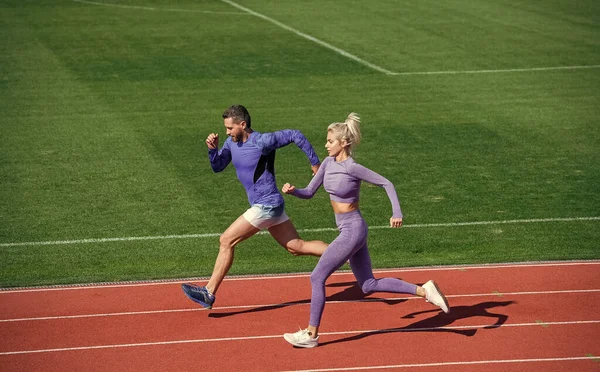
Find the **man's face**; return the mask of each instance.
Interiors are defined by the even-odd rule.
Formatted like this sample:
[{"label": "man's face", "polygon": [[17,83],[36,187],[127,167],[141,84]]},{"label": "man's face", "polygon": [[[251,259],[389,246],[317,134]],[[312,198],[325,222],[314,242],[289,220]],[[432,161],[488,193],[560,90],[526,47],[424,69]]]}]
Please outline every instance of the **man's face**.
[{"label": "man's face", "polygon": [[243,134],[245,127],[245,121],[241,121],[240,123],[235,123],[233,118],[224,118],[224,125],[226,129],[227,135],[231,137],[233,142],[239,142],[243,140]]}]

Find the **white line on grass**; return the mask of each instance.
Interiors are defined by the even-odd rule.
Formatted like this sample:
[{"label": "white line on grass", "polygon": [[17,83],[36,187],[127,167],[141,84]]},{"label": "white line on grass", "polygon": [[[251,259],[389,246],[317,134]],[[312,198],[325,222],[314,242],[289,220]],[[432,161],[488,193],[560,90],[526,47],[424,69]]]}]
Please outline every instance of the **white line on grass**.
[{"label": "white line on grass", "polygon": [[403,72],[394,72],[367,61],[344,50],[312,36],[295,29],[281,22],[242,6],[230,0],[219,0],[243,11],[244,12],[235,12],[213,11],[188,9],[168,8],[158,8],[107,3],[84,0],[70,0],[79,3],[115,7],[129,9],[135,9],[153,11],[200,13],[222,14],[251,15],[260,18],[276,25],[299,36],[331,50],[343,56],[382,73],[392,76],[429,75],[462,74],[506,73],[515,72],[526,72],[581,69],[600,68],[600,65],[561,66],[549,67],[527,68],[503,69],[471,70],[439,71]]},{"label": "white line on grass", "polygon": [[267,21],[310,41],[329,49],[345,57],[353,60],[365,66],[388,75],[393,75],[395,73],[360,58],[344,50],[339,48],[319,39],[295,29],[276,20],[247,8],[229,0],[221,0],[221,1],[246,12],[252,15]]},{"label": "white line on grass", "polygon": [[248,15],[247,13],[239,12],[214,11],[202,10],[187,9],[169,8],[157,8],[141,6],[137,6],[118,4],[91,1],[83,0],[72,0],[72,1],[85,4],[113,7],[129,9],[135,9],[153,11],[179,12],[194,13],[220,14]]},{"label": "white line on grass", "polygon": [[[107,313],[68,315],[48,316],[38,317],[20,318],[0,319],[0,323],[24,322],[33,321],[60,320],[87,318],[146,315],[177,313],[189,312],[208,311],[198,306],[193,308],[154,310]],[[311,303],[307,301],[305,302],[297,302],[270,304],[238,305],[232,306],[214,307],[212,311],[227,310],[236,310],[262,308],[279,308],[295,306],[307,306]],[[584,289],[582,290],[535,291],[521,292],[502,292],[501,296],[515,296],[524,295],[528,296],[535,295],[547,295],[593,293],[600,292],[600,289]],[[423,300],[419,297],[411,296],[400,296],[402,297],[379,298],[370,298],[354,300],[345,300],[325,301],[328,305],[351,303],[364,303],[393,301],[406,300]],[[464,294],[446,295],[447,298],[498,297],[499,293],[481,293],[477,294]]]},{"label": "white line on grass", "polygon": [[600,68],[600,65],[582,65],[578,66],[560,66],[550,67],[528,68],[504,69],[475,70],[468,70],[460,71],[462,70],[452,71],[442,71],[420,72],[399,72],[401,73],[394,72],[390,74],[392,75],[398,76],[403,75],[431,75],[454,74],[471,74],[494,73],[526,72],[544,71],[561,70],[589,69],[596,68]]},{"label": "white line on grass", "polygon": [[[195,343],[233,341],[245,341],[261,339],[267,339],[282,338],[280,334],[275,335],[271,335],[236,337],[212,338],[150,342],[122,344],[116,344],[85,346],[64,348],[12,351],[0,352],[0,356],[5,355],[11,355],[41,353],[71,351],[101,349],[110,349],[130,347],[140,347]],[[489,323],[484,325],[460,326],[434,327],[415,328],[386,330],[355,330],[336,332],[321,332],[320,335],[342,335],[365,334],[374,334],[404,332],[419,332],[428,331],[451,330],[485,329],[490,327]],[[578,321],[552,322],[543,322],[547,325],[570,325],[593,324],[600,323],[600,320],[582,320]],[[518,327],[539,327],[539,322],[533,323],[524,323],[504,324],[493,328]]]},{"label": "white line on grass", "polygon": [[282,371],[283,372],[322,372],[345,371],[371,370],[382,369],[416,368],[427,367],[454,366],[476,365],[513,363],[554,362],[589,360],[599,359],[594,357],[583,356],[581,357],[569,357],[547,358],[517,359],[489,360],[468,361],[452,362],[424,363],[375,366],[351,367],[328,368],[324,369],[296,370]]},{"label": "white line on grass", "polygon": [[[46,241],[18,242],[0,243],[0,247],[36,246],[51,245],[60,245],[115,242],[126,241],[161,240],[176,239],[193,239],[214,237],[218,237],[222,233],[205,233],[203,234],[193,234],[173,235],[151,236],[123,237],[107,238],[96,238],[69,240]],[[594,221],[600,221],[600,217],[573,217],[570,218],[523,219],[490,221],[459,222],[449,223],[417,224],[411,224],[403,225],[403,228],[425,228],[448,227],[476,226],[485,225],[510,224],[538,223],[559,222]],[[337,228],[314,228],[312,229],[301,229],[297,232],[304,233],[331,231],[337,231]],[[387,229],[391,227],[387,226],[369,226],[369,230],[378,229]],[[268,234],[268,232],[262,231],[258,234]]]}]

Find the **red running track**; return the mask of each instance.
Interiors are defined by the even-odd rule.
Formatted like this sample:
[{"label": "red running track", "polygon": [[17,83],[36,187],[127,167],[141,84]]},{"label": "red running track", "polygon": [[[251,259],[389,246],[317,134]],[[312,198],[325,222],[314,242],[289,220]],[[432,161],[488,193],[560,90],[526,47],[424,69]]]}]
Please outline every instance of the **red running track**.
[{"label": "red running track", "polygon": [[600,371],[600,261],[399,269],[376,272],[376,277],[393,276],[418,284],[434,278],[449,298],[451,314],[443,314],[435,307],[416,297],[403,295],[378,294],[363,296],[350,273],[335,273],[327,283],[328,300],[321,326],[320,346],[315,349],[296,349],[283,340],[282,334],[306,326],[309,313],[310,285],[308,275],[240,278],[228,278],[219,290],[217,305],[212,311],[202,310],[182,294],[179,282],[167,282],[60,288],[35,288],[0,292],[0,371],[298,371],[315,370],[338,371],[348,370],[475,371]]}]

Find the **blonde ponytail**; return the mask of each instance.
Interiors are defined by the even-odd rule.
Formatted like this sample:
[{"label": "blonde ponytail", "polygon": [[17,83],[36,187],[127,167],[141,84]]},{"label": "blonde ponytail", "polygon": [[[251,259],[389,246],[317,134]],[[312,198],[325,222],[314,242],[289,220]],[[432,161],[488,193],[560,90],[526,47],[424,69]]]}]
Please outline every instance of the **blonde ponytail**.
[{"label": "blonde ponytail", "polygon": [[333,123],[328,126],[328,131],[332,132],[339,141],[345,141],[348,146],[348,150],[352,155],[354,147],[360,143],[361,139],[360,122],[360,118],[357,113],[351,112],[343,123]]}]

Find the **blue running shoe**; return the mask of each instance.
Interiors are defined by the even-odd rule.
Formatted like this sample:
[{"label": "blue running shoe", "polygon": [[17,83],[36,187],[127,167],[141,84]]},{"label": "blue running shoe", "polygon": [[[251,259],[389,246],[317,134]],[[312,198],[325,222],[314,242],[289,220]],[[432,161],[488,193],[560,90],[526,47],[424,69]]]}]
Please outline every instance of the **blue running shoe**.
[{"label": "blue running shoe", "polygon": [[212,309],[212,306],[215,300],[215,296],[210,294],[206,288],[206,287],[190,283],[182,283],[182,289],[187,297],[193,301],[208,309]]}]

